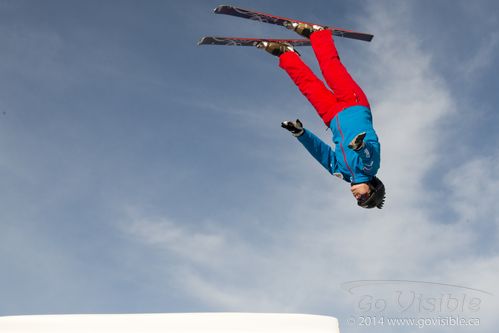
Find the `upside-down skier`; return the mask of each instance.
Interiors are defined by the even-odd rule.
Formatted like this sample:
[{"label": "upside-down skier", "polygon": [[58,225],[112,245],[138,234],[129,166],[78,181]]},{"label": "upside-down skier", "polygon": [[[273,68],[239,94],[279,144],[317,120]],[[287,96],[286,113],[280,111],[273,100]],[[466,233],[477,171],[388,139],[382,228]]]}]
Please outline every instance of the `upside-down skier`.
[{"label": "upside-down skier", "polygon": [[332,131],[335,149],[333,149],[304,127],[300,121],[285,121],[280,125],[291,132],[317,161],[333,175],[351,183],[351,191],[356,200],[358,205],[364,208],[382,208],[385,198],[385,189],[383,183],[376,177],[380,164],[380,146],[377,135],[372,124],[372,116],[369,103],[363,91],[349,74],[341,62],[332,37],[332,31],[326,27],[293,22],[288,27],[302,36],[309,38],[326,82],[330,89],[309,69],[290,44],[264,41],[257,46],[280,58],[279,64],[288,74],[302,93],[310,102],[324,122]]}]

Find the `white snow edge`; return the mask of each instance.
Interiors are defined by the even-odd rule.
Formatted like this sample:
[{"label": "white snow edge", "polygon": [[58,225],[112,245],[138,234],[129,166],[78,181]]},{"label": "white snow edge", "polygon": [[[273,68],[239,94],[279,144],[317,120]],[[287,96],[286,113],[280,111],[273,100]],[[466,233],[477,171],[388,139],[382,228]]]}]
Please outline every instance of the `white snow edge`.
[{"label": "white snow edge", "polygon": [[85,332],[100,333],[177,333],[237,333],[241,332],[248,333],[339,333],[338,321],[335,317],[317,315],[299,314],[242,313],[167,313],[163,314],[86,314],[64,315],[37,315],[0,317],[0,332],[5,333],[81,333]]}]

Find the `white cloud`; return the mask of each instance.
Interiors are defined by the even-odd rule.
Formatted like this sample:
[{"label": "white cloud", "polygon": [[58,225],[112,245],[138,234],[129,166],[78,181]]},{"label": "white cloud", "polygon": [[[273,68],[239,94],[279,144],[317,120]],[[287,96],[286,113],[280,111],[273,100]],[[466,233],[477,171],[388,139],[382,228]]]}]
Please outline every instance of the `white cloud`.
[{"label": "white cloud", "polygon": [[460,223],[467,223],[471,222],[485,226],[494,227],[496,232],[499,228],[499,208],[496,203],[499,193],[499,155],[497,154],[485,157],[472,159],[461,165],[447,174],[445,181],[450,189],[450,194],[449,201],[451,206],[458,214],[460,218]]},{"label": "white cloud", "polygon": [[128,228],[128,232],[138,237],[144,242],[152,246],[161,248],[176,255],[189,260],[197,264],[207,264],[217,260],[221,251],[229,247],[226,242],[227,238],[222,235],[222,233],[211,230],[206,232],[199,230],[199,226],[184,227],[177,223],[175,223],[164,218],[153,220],[139,218],[132,223]]}]

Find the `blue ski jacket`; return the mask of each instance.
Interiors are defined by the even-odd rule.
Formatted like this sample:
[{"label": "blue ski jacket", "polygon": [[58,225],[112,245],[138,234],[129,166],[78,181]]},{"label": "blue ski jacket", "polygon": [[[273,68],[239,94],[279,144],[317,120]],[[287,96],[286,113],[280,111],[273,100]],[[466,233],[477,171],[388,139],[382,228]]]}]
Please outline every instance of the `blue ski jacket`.
[{"label": "blue ski jacket", "polygon": [[[369,108],[362,106],[353,106],[345,109],[340,112],[331,120],[330,125],[332,132],[332,139],[335,145],[335,149],[332,148],[307,129],[304,132],[298,139],[316,160],[333,175],[338,177],[352,184],[355,184],[367,182],[375,176],[380,166],[380,144],[376,133],[372,124],[372,116]],[[364,148],[357,151],[348,148],[348,144],[354,139],[354,137],[362,132],[366,132]]]}]

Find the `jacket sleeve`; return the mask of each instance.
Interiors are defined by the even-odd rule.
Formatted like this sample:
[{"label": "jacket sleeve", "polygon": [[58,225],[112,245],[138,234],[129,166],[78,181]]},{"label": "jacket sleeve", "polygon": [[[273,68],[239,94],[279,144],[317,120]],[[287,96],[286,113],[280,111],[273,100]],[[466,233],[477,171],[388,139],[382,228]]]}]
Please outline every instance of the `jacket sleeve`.
[{"label": "jacket sleeve", "polygon": [[311,132],[304,128],[304,132],[298,139],[312,156],[330,173],[332,174],[336,171],[337,167],[337,163],[334,150],[315,135]]},{"label": "jacket sleeve", "polygon": [[380,153],[379,155],[380,148],[378,142],[366,141],[363,148],[356,152],[359,156],[362,163],[361,168],[363,173],[369,176],[375,176],[380,166]]}]

